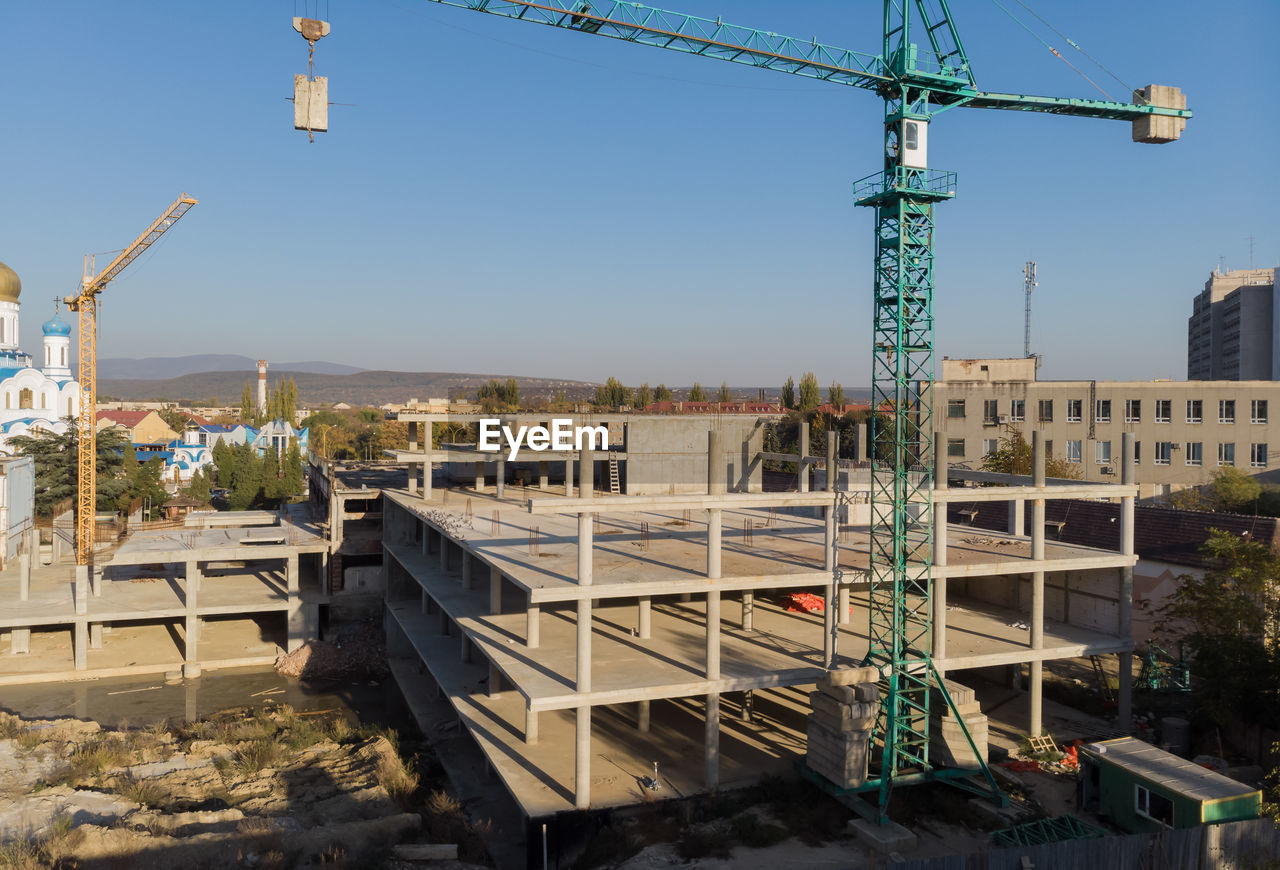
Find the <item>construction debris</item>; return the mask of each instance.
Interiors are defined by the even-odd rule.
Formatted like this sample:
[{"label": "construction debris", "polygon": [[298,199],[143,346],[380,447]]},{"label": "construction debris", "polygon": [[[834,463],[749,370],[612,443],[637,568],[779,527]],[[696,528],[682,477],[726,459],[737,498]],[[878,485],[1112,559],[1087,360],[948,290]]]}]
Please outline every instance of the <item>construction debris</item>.
[{"label": "construction debris", "polygon": [[842,788],[853,788],[866,782],[871,732],[880,708],[879,670],[873,667],[837,669],[829,672],[819,679],[816,691],[809,695],[813,711],[808,718],[808,748],[806,760],[810,769]]}]

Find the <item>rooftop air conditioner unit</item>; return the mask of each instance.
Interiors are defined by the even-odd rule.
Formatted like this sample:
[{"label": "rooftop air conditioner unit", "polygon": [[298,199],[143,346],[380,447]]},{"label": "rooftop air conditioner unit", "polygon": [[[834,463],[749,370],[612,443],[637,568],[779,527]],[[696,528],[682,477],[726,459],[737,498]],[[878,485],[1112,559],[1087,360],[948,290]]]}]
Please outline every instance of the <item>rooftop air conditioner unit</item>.
[{"label": "rooftop air conditioner unit", "polygon": [[1101,469],[1101,473],[1104,475],[1112,475],[1115,473],[1113,468],[1109,466],[1103,466]]},{"label": "rooftop air conditioner unit", "polygon": [[1009,423],[1009,415],[998,415],[998,423],[1003,425]]}]

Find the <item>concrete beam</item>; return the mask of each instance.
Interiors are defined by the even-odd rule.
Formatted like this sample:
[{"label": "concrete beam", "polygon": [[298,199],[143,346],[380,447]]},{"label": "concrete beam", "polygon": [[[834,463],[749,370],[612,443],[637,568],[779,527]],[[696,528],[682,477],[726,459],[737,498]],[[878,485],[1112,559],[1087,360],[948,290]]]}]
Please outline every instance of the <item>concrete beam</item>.
[{"label": "concrete beam", "polygon": [[719,508],[728,510],[776,507],[824,506],[833,502],[834,494],[825,492],[806,493],[788,492],[770,492],[766,493],[730,493],[714,496],[697,493],[684,495],[626,496],[604,500],[587,498],[533,497],[528,500],[529,514],[570,514],[585,511],[593,513],[616,513],[642,511],[686,510]]}]

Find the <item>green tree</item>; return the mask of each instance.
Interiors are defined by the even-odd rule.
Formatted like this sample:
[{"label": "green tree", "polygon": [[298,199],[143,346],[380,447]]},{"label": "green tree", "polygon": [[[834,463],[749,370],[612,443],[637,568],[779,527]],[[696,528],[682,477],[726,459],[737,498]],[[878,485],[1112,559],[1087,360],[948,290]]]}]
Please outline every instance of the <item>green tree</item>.
[{"label": "green tree", "polygon": [[127,511],[134,499],[141,499],[145,507],[149,507],[154,512],[143,519],[157,519],[155,512],[168,500],[168,494],[163,484],[163,478],[165,466],[164,460],[157,456],[144,463],[137,464],[123,476],[128,483],[128,488],[118,496],[114,507],[121,511]]},{"label": "green tree", "polygon": [[706,396],[702,387],[699,382],[695,382],[689,392],[689,402],[706,402]]},{"label": "green tree", "polygon": [[793,378],[788,377],[781,390],[781,402],[783,409],[792,409],[796,408],[796,395],[795,386]]},{"label": "green tree", "polygon": [[729,403],[733,399],[731,391],[726,382],[723,381],[718,393],[717,401],[721,403]]},{"label": "green tree", "polygon": [[652,392],[647,382],[639,387],[636,392],[635,404],[638,409],[644,409],[654,401]]},{"label": "green tree", "polygon": [[290,445],[284,456],[282,467],[282,477],[281,494],[283,498],[289,499],[302,495],[306,488],[305,481],[302,455],[297,441],[295,439]]},{"label": "green tree", "polygon": [[801,379],[799,387],[799,410],[803,413],[816,409],[821,403],[820,390],[816,376],[813,372],[806,372]]},{"label": "green tree", "polygon": [[663,384],[659,384],[655,389],[654,394],[654,402],[670,402],[673,398],[673,394],[671,390]]},{"label": "green tree", "polygon": [[203,469],[198,469],[193,475],[187,486],[182,489],[182,494],[205,504],[210,502],[213,479],[215,469],[210,466]]},{"label": "green tree", "polygon": [[247,382],[243,388],[241,397],[240,418],[241,422],[250,425],[254,425],[258,419],[258,415],[251,385]]},{"label": "green tree", "polygon": [[846,404],[846,398],[841,384],[837,382],[831,385],[828,390],[828,404],[832,405],[837,412]]},{"label": "green tree", "polygon": [[1201,677],[1193,683],[1199,707],[1215,717],[1236,717],[1274,727],[1280,723],[1280,601],[1275,585],[1280,575],[1280,558],[1266,546],[1214,528],[1201,550],[1214,566],[1201,576],[1187,575],[1179,576],[1177,590],[1160,614],[1159,633],[1164,638],[1185,642],[1191,650],[1194,674]]},{"label": "green tree", "polygon": [[618,379],[611,376],[606,380],[605,384],[596,388],[595,399],[594,403],[598,406],[616,409],[624,405],[632,404],[632,390],[624,386]]},{"label": "green tree", "polygon": [[[984,456],[982,460],[982,470],[1010,474],[1029,475],[1033,473],[1033,447],[1023,436],[1021,430],[1007,426],[1005,435],[999,439],[997,450]],[[1074,464],[1053,456],[1046,456],[1046,478],[1079,479],[1079,472]]]},{"label": "green tree", "polygon": [[[29,435],[15,436],[9,440],[17,454],[33,457],[34,466],[35,509],[38,516],[49,517],[57,505],[76,497],[78,477],[78,430],[76,418],[67,417],[68,427],[66,434],[58,434],[41,429]],[[110,427],[98,431],[96,437],[97,459],[96,465],[97,487],[96,510],[103,512],[114,512],[120,497],[128,491],[128,484],[122,474],[126,450],[133,452],[123,429]]]}]

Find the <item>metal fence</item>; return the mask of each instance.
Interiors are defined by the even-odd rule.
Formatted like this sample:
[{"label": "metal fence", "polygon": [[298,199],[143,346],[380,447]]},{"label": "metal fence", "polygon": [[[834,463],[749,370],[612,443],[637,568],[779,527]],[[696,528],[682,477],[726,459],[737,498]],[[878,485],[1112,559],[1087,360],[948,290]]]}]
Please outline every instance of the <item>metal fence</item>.
[{"label": "metal fence", "polygon": [[1181,870],[1255,870],[1280,866],[1280,825],[1267,818],[1146,834],[1137,834],[1001,849],[983,853],[901,861],[887,865],[887,870],[1043,870]]}]

